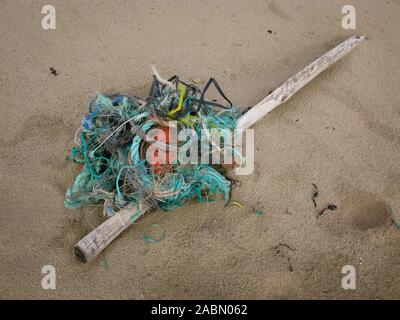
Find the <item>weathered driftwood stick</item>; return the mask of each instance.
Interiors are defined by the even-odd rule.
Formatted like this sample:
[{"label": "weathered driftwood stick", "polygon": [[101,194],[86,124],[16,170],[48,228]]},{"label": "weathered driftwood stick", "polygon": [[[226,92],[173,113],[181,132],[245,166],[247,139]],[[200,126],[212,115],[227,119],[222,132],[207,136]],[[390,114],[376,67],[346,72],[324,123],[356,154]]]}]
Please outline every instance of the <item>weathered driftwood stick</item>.
[{"label": "weathered driftwood stick", "polygon": [[145,201],[138,206],[133,206],[127,207],[119,211],[103,223],[93,230],[75,245],[75,249],[74,251],[76,256],[80,261],[85,263],[91,261],[121,233],[141,216],[147,212],[151,207],[147,201]]},{"label": "weathered driftwood stick", "polygon": [[286,101],[313,79],[337,61],[342,58],[355,48],[365,37],[363,36],[355,36],[340,44],[313,62],[301,71],[289,79],[264,99],[239,118],[237,126],[238,129],[246,129],[250,127],[264,116]]},{"label": "weathered driftwood stick", "polygon": [[[345,41],[312,63],[300,72],[288,80],[263,100],[251,109],[238,120],[237,128],[242,129],[248,128],[272,110],[287,100],[298,91],[319,74],[348,53],[360,42],[364,39],[364,36],[355,36]],[[78,259],[83,262],[91,261],[121,233],[138,218],[147,212],[151,207],[147,201],[143,201],[138,207],[122,209],[117,213],[88,234],[83,239],[79,241],[75,247],[75,253]]]}]

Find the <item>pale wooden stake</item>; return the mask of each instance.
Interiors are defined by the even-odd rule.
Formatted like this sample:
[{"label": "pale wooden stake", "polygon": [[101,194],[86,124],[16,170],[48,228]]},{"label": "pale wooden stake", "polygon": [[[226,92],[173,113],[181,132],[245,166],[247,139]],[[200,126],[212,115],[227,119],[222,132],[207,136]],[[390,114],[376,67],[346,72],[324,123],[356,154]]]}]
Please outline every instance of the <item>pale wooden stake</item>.
[{"label": "pale wooden stake", "polygon": [[313,62],[301,71],[286,81],[263,100],[253,107],[247,112],[239,118],[237,125],[237,129],[246,129],[250,127],[264,116],[286,101],[313,79],[337,61],[342,58],[355,48],[365,37],[363,36],[355,36],[340,44]]},{"label": "pale wooden stake", "polygon": [[88,234],[75,245],[75,254],[78,260],[85,263],[91,261],[121,233],[141,216],[147,212],[151,207],[147,201],[145,201],[138,206],[131,206],[120,210]]}]

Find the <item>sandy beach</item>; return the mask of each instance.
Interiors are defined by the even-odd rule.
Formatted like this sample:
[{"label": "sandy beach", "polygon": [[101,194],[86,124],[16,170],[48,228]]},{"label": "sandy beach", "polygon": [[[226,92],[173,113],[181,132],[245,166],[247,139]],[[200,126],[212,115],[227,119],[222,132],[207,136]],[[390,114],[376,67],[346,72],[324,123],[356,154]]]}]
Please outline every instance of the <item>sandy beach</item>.
[{"label": "sandy beach", "polygon": [[[396,0],[340,0],[168,1],[77,1],[48,1],[2,0],[0,14],[0,97],[2,113],[0,125],[0,299],[373,299],[400,299],[400,229],[394,223],[400,221],[400,36],[400,1]],[[98,93],[119,92],[146,95],[152,79],[150,65],[155,64],[162,75],[168,77],[177,74],[185,80],[216,78],[234,104],[243,108],[255,105],[288,78],[339,43],[356,34],[366,35],[367,39],[351,53],[322,74],[292,98],[255,125],[255,172],[250,176],[237,177],[242,183],[232,191],[232,200],[241,203],[243,208],[218,202],[208,205],[191,203],[171,213],[155,211],[128,229],[91,263],[81,264],[73,255],[74,244],[103,221],[102,209],[94,206],[76,210],[64,209],[64,194],[77,172],[76,166],[66,159],[76,131],[91,99]],[[350,3],[356,8],[357,20],[356,30],[343,30],[341,7]],[[43,290],[41,269],[45,264],[56,267],[57,285],[56,290]],[[56,30],[43,30],[41,9],[50,2],[56,8]],[[355,266],[356,290],[343,290],[341,269],[347,265]],[[158,223],[166,237],[156,244],[143,241],[145,227]],[[312,202],[313,184],[318,187],[317,209]],[[328,204],[335,204],[338,210],[317,214]]]}]

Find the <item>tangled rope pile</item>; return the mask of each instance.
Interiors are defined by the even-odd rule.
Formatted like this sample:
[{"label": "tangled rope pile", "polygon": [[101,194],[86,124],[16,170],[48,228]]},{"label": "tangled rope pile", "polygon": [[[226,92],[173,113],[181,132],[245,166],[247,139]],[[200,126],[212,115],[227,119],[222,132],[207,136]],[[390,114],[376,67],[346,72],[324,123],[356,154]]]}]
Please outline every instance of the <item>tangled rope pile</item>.
[{"label": "tangled rope pile", "polygon": [[[143,200],[150,201],[154,206],[168,211],[179,207],[192,198],[200,202],[209,202],[221,195],[227,202],[230,196],[231,182],[223,176],[224,170],[221,165],[201,164],[182,164],[179,160],[163,165],[147,160],[145,152],[149,146],[147,135],[150,129],[157,128],[167,133],[172,120],[176,122],[177,131],[187,128],[194,130],[199,136],[212,129],[233,131],[240,114],[225,96],[215,80],[211,78],[202,91],[196,86],[184,83],[176,76],[164,81],[154,70],[153,82],[148,97],[144,100],[135,96],[116,95],[112,96],[98,95],[90,104],[88,114],[83,118],[82,125],[75,137],[76,146],[71,149],[71,160],[82,167],[74,182],[66,192],[64,204],[68,208],[78,208],[87,204],[104,204],[105,214],[112,215],[115,209],[124,207],[130,203],[138,203]],[[207,90],[212,83],[230,106],[225,106],[212,101],[206,101],[204,97]],[[161,149],[167,151],[174,146],[168,144],[168,140],[155,142]]]}]

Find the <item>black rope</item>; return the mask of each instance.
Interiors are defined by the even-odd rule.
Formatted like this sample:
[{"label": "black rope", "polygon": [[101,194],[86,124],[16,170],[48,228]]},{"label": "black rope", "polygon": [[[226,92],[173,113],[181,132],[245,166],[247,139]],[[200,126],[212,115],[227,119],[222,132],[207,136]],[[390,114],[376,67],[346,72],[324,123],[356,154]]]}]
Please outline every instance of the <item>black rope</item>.
[{"label": "black rope", "polygon": [[[201,95],[200,99],[192,99],[194,100],[198,100],[199,103],[196,111],[198,112],[202,106],[206,103],[206,104],[225,109],[229,109],[233,107],[232,103],[231,102],[226,96],[223,91],[220,87],[218,83],[214,78],[210,78],[208,82],[206,84],[201,94]],[[204,100],[204,96],[212,83],[222,97],[229,103],[229,107],[223,105],[213,101],[210,101]]]},{"label": "black rope", "polygon": [[[210,78],[206,84],[203,90],[201,90],[195,85],[187,83],[183,81],[176,75],[167,80],[175,85],[176,90],[179,91],[179,84],[183,84],[186,88],[185,93],[183,99],[185,108],[171,118],[177,119],[188,114],[195,114],[199,112],[201,108],[206,106],[206,105],[224,109],[229,109],[233,107],[232,103],[226,96],[216,80],[214,78]],[[166,86],[165,84],[161,84],[155,76],[153,76],[153,80],[151,86],[148,98],[145,100],[149,101],[153,100],[161,95]],[[213,85],[224,100],[229,103],[229,107],[214,101],[205,100],[206,91],[207,92],[211,85]],[[195,95],[200,94],[200,98],[190,98],[190,103],[185,103],[189,95],[197,96]],[[196,104],[198,107],[193,108]]]}]

